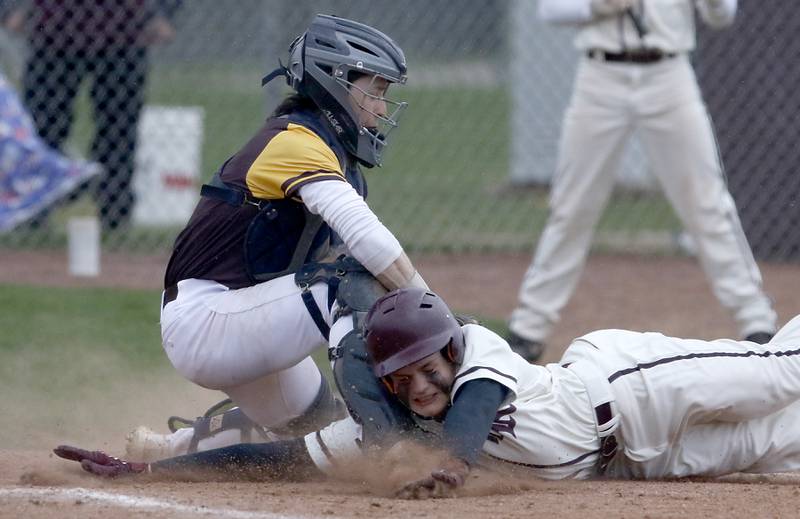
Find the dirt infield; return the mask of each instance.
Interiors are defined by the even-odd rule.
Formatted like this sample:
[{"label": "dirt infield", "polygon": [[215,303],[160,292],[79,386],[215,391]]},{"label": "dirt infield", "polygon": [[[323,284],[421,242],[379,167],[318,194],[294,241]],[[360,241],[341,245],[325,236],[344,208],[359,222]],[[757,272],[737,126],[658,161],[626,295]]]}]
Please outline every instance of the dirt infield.
[{"label": "dirt infield", "polygon": [[716,481],[639,482],[611,481],[572,482],[504,481],[487,474],[473,474],[459,498],[426,501],[404,501],[391,498],[368,482],[339,483],[229,482],[167,482],[150,479],[104,481],[82,474],[77,465],[50,458],[42,451],[0,451],[0,517],[106,519],[110,517],[137,517],[160,518],[191,517],[286,519],[304,517],[324,518],[417,519],[421,517],[475,519],[490,517],[517,518],[547,517],[551,518],[598,517],[621,518],[715,518],[796,517],[800,479],[790,476],[750,477],[738,476]]},{"label": "dirt infield", "polygon": [[[231,517],[242,518],[347,517],[391,518],[448,517],[637,517],[797,517],[800,478],[792,476],[749,477],[738,476],[719,481],[638,482],[603,481],[554,483],[535,481],[512,481],[488,474],[472,476],[461,497],[431,502],[400,501],[387,497],[383,474],[364,474],[354,482],[281,483],[277,482],[169,482],[154,480],[107,482],[85,476],[79,469],[48,454],[57,441],[98,442],[98,430],[88,428],[67,438],[42,437],[35,448],[0,450],[0,517],[78,517],[85,519],[124,515],[148,517]],[[672,335],[711,338],[736,335],[732,319],[716,302],[698,265],[690,258],[593,256],[550,342],[546,361],[556,360],[571,338],[594,329],[613,327],[661,331]],[[518,285],[529,260],[528,255],[420,256],[414,259],[429,283],[460,311],[504,319],[514,305]],[[101,277],[89,280],[67,277],[65,255],[60,253],[0,252],[0,283],[158,288],[165,263],[164,257],[104,256]],[[192,393],[176,378],[147,381],[129,392],[129,399],[104,418],[115,423],[104,442],[87,444],[118,453],[123,441],[118,432],[175,411],[176,399],[195,398],[194,408],[211,397]],[[800,264],[762,264],[765,286],[775,302],[782,323],[800,311]],[[106,403],[80,402],[81,407]]]}]

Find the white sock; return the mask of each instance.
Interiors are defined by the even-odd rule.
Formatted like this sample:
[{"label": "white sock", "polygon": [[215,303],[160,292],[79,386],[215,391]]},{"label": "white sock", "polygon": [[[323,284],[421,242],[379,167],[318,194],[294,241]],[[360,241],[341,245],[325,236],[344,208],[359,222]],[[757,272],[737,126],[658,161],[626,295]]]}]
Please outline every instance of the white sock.
[{"label": "white sock", "polygon": [[362,435],[362,427],[349,417],[330,424],[318,432],[310,433],[304,437],[305,444],[311,458],[317,468],[327,475],[335,471],[337,464],[353,460],[363,455],[358,442]]}]

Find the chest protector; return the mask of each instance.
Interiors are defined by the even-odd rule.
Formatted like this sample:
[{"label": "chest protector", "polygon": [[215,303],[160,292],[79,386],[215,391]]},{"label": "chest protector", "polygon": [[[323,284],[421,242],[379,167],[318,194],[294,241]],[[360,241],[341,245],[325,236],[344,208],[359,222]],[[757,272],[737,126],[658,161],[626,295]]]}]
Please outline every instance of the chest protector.
[{"label": "chest protector", "polygon": [[[252,206],[254,215],[248,226],[244,241],[244,259],[248,276],[253,283],[263,282],[295,272],[308,262],[319,260],[327,254],[331,247],[341,243],[340,239],[319,216],[310,213],[303,203],[289,199],[264,199],[255,197],[247,191],[224,184],[218,171],[209,184],[202,186],[200,195],[220,200],[238,207]],[[366,182],[356,162],[346,152],[329,127],[315,113],[297,112],[287,116],[290,122],[306,127],[315,133],[333,150],[344,170],[346,179],[362,197],[366,198],[367,192]]]}]

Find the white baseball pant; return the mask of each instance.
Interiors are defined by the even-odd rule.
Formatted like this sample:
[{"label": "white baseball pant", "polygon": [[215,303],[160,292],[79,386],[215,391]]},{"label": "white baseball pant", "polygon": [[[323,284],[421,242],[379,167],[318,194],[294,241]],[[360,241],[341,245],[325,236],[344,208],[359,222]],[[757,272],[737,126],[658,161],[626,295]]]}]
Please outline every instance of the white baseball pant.
[{"label": "white baseball pant", "polygon": [[621,421],[617,433],[622,450],[611,462],[606,475],[624,478],[658,478],[694,475],[714,476],[738,472],[770,473],[800,470],[800,436],[796,428],[800,420],[800,315],[781,329],[773,340],[765,345],[742,341],[723,340],[709,341],[678,339],[654,333],[642,334],[617,330],[594,332],[576,340],[562,357],[563,362],[592,361],[610,382]]},{"label": "white baseball pant", "polygon": [[[200,386],[225,392],[252,420],[265,427],[278,427],[299,416],[313,403],[321,383],[321,373],[310,356],[325,340],[303,303],[293,275],[289,275],[249,287],[233,290],[213,281],[192,279],[179,281],[177,299],[165,306],[161,315],[162,338],[165,352],[178,372]],[[327,307],[328,287],[324,282],[309,287],[327,325],[331,325],[331,313]],[[339,319],[331,331],[330,339],[334,345],[352,329],[352,319]]]},{"label": "white baseball pant", "polygon": [[576,286],[590,247],[594,228],[609,198],[625,145],[632,133],[637,131],[649,160],[649,165],[672,206],[696,244],[700,262],[720,303],[732,311],[743,337],[758,331],[771,332],[776,329],[776,315],[769,300],[762,290],[760,273],[741,227],[734,201],[727,190],[710,121],[688,58],[683,55],[653,64],[607,63],[584,58],[579,65],[572,100],[564,118],[557,169],[550,197],[550,215],[520,289],[518,308],[511,314],[510,330],[527,339],[543,341],[548,336]]}]

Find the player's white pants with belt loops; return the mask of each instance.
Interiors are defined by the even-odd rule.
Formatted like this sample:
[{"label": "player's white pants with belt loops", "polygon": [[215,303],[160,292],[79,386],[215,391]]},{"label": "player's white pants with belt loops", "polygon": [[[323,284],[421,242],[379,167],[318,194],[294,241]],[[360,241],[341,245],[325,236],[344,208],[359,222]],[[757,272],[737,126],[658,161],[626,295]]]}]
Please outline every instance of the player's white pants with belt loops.
[{"label": "player's white pants with belt loops", "polygon": [[[162,341],[166,354],[178,372],[200,386],[225,392],[252,420],[267,428],[280,426],[301,415],[315,400],[322,380],[320,372],[310,355],[326,342],[302,301],[299,289],[292,274],[253,286],[234,290],[213,281],[191,279],[178,282],[178,298],[164,307],[161,314]],[[331,324],[331,313],[327,308],[328,286],[324,283],[316,283],[310,289],[326,323]],[[352,329],[352,319],[339,319],[331,330],[330,339],[334,345]]]},{"label": "player's white pants with belt loops", "polygon": [[772,473],[800,470],[800,315],[781,329],[773,340],[766,345],[728,340],[705,341],[677,339],[654,333],[642,334],[617,330],[595,332],[575,340],[562,357],[562,362],[591,361],[609,379],[621,420],[617,433],[624,450],[612,460],[606,475],[625,478],[657,478],[695,475],[714,476],[738,472]]},{"label": "player's white pants with belt loops", "polygon": [[773,332],[776,326],[776,315],[761,286],[761,276],[741,227],[736,208],[725,183],[711,124],[689,61],[684,55],[653,64],[604,63],[585,58],[580,63],[571,103],[564,117],[557,169],[550,197],[550,215],[520,289],[518,307],[512,314],[509,325],[512,331],[530,340],[545,340],[577,284],[590,247],[594,228],[609,198],[626,143],[634,131],[639,135],[648,159],[648,165],[685,228],[695,241],[700,262],[719,301],[734,314],[742,337],[757,331]]}]

